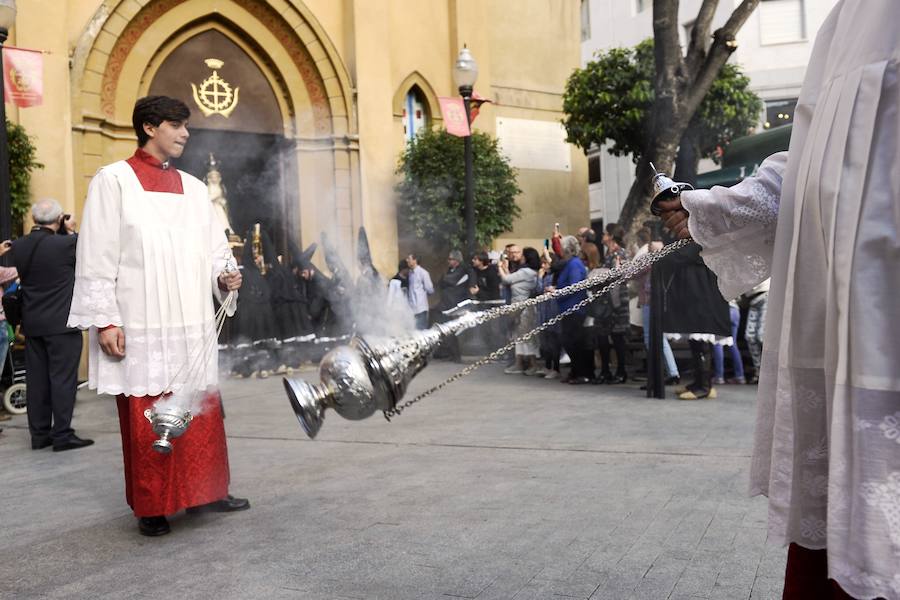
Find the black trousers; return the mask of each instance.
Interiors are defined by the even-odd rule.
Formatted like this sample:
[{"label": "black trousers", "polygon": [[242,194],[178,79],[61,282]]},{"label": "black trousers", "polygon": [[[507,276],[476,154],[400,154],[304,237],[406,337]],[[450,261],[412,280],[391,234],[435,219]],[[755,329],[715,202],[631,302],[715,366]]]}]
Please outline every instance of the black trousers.
[{"label": "black trousers", "polygon": [[570,358],[571,362],[570,378],[585,377],[589,379],[594,379],[594,366],[593,353],[589,333],[590,329],[582,326],[586,315],[575,313],[562,320],[561,325],[562,344]]},{"label": "black trousers", "polygon": [[596,344],[601,356],[601,367],[603,375],[611,375],[610,364],[610,346],[609,339],[611,336],[617,359],[617,366],[616,375],[621,376],[626,376],[626,348],[625,335],[622,333],[612,333],[608,335],[605,334],[597,335],[596,340]]},{"label": "black trousers", "polygon": [[82,335],[80,330],[56,335],[27,337],[25,346],[27,398],[27,413],[30,432],[33,441],[43,441],[51,438],[54,443],[64,442],[74,434],[71,424],[76,394],[78,369],[82,347]]},{"label": "black trousers", "polygon": [[708,362],[711,355],[711,345],[709,342],[697,340],[689,340],[689,344],[691,351],[694,376],[694,382],[687,387],[693,391],[708,391],[711,387],[711,375],[708,366]]}]

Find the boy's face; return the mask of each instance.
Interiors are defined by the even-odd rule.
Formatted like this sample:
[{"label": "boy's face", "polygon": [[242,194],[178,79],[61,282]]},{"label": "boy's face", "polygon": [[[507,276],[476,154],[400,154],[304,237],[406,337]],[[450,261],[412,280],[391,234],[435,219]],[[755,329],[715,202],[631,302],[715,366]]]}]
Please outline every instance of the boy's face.
[{"label": "boy's face", "polygon": [[154,126],[150,124],[144,124],[144,130],[150,138],[145,145],[145,150],[149,151],[152,149],[157,151],[150,154],[160,154],[168,158],[177,158],[181,156],[188,139],[190,136],[187,126],[187,121],[164,121],[158,126]]}]

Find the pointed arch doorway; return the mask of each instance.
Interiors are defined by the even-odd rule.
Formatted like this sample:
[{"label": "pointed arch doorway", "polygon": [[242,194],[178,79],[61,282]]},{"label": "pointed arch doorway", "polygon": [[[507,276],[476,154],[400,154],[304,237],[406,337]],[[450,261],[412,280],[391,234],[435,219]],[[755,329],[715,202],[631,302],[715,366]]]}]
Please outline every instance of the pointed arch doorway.
[{"label": "pointed arch doorway", "polygon": [[176,97],[188,104],[192,112],[189,128],[191,136],[183,156],[176,161],[179,168],[203,180],[213,165],[221,174],[228,205],[228,214],[232,229],[243,238],[253,224],[259,222],[275,242],[279,252],[286,252],[288,239],[295,239],[294,232],[299,231],[296,188],[297,166],[291,143],[284,130],[285,115],[272,84],[275,75],[256,59],[252,48],[222,27],[211,25],[204,30],[179,37],[162,50],[148,71],[147,94]]}]

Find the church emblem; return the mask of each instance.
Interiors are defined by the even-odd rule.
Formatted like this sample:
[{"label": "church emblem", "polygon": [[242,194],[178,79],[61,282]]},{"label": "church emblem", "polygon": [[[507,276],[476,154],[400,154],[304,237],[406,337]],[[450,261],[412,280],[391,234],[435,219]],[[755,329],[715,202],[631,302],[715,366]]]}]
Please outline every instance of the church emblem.
[{"label": "church emblem", "polygon": [[214,114],[219,114],[226,118],[233,112],[239,102],[239,87],[233,87],[218,74],[218,69],[222,68],[224,62],[218,59],[211,58],[205,60],[205,64],[212,70],[212,74],[198,85],[191,83],[194,100],[204,115],[208,117]]}]

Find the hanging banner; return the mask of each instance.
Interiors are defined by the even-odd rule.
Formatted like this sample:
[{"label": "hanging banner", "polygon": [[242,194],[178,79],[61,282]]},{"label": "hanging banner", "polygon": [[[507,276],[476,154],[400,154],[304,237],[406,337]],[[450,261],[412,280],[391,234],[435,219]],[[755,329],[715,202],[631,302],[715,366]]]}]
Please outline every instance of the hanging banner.
[{"label": "hanging banner", "polygon": [[473,91],[471,100],[470,101],[470,124],[474,122],[475,118],[479,115],[481,105],[485,103],[492,103],[492,100],[480,96],[477,92]]},{"label": "hanging banner", "polygon": [[440,108],[446,130],[449,134],[461,137],[466,137],[470,135],[470,129],[467,121],[464,103],[462,97],[438,97]]},{"label": "hanging banner", "polygon": [[43,100],[43,57],[41,51],[28,50],[12,47],[3,47],[2,53],[5,100],[12,103],[21,108],[40,106]]}]

